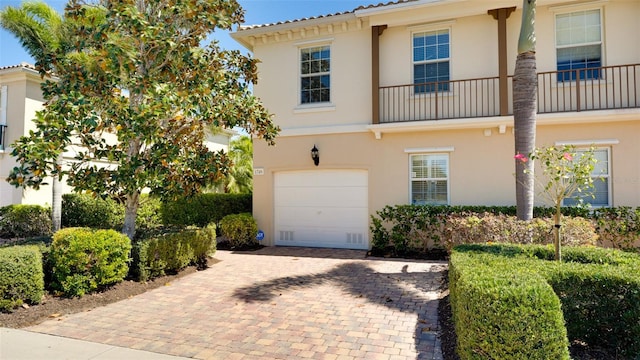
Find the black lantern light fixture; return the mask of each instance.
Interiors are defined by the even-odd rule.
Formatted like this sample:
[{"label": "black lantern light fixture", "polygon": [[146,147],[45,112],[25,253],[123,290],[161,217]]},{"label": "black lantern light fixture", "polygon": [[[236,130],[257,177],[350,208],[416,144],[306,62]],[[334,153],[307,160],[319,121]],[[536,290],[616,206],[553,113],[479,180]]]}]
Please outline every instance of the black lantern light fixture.
[{"label": "black lantern light fixture", "polygon": [[315,145],[315,143],[313,147],[311,150],[311,157],[313,160],[315,165],[318,166],[319,164],[319,151]]}]

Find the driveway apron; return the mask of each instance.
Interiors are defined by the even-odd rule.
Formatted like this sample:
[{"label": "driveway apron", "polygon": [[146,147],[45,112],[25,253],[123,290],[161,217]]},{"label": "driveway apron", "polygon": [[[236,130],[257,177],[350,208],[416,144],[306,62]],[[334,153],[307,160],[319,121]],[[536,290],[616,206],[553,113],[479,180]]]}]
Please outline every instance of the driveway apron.
[{"label": "driveway apron", "polygon": [[268,247],[254,252],[236,253],[218,250],[215,257],[221,261],[206,270],[189,275],[165,286],[110,305],[48,321],[26,329],[31,331],[166,354],[203,359],[442,359],[438,331],[437,306],[442,293],[440,288],[446,263],[441,262],[395,259],[365,258],[364,251],[321,249]]}]

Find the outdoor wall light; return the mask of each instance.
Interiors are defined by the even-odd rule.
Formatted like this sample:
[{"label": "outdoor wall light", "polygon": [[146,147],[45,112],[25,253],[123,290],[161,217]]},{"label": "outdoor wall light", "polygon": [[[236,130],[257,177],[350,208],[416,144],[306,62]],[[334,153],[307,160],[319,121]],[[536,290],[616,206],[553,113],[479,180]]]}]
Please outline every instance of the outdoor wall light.
[{"label": "outdoor wall light", "polygon": [[319,164],[319,151],[315,145],[314,145],[312,149],[311,150],[311,157],[313,160],[315,165],[318,166]]}]

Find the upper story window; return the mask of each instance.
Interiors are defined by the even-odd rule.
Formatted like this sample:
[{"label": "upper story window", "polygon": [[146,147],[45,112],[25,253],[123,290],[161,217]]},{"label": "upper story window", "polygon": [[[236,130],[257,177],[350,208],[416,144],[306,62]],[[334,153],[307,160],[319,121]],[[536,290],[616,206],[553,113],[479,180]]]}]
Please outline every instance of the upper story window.
[{"label": "upper story window", "polygon": [[[594,157],[597,161],[591,176],[593,179],[593,189],[584,193],[574,193],[575,196],[571,198],[565,198],[562,205],[569,206],[574,206],[581,202],[588,204],[595,207],[605,207],[610,206],[610,173],[609,148],[599,148],[594,150]],[[578,149],[576,152],[577,157],[586,152],[588,149]]]},{"label": "upper story window", "polygon": [[448,91],[449,87],[450,73],[450,38],[449,29],[444,30],[432,31],[413,33],[413,83],[418,85],[414,86],[415,93],[422,93],[438,91]]},{"label": "upper story window", "polygon": [[331,102],[330,91],[330,70],[331,60],[330,46],[322,46],[300,49],[300,103],[304,104]]},{"label": "upper story window", "polygon": [[410,188],[411,204],[420,205],[428,204],[433,205],[445,205],[449,203],[449,188],[448,184],[449,176],[449,158],[448,154],[415,154],[410,156]]},{"label": "upper story window", "polygon": [[601,77],[599,68],[602,66],[602,44],[601,15],[599,9],[596,9],[556,15],[556,47],[558,78],[558,81],[567,81],[579,79],[597,79]]}]

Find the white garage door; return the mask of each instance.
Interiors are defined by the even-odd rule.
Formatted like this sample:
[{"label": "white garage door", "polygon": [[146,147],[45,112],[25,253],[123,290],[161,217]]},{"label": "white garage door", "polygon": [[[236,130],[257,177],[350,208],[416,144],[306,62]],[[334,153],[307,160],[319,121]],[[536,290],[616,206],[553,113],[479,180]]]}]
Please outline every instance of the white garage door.
[{"label": "white garage door", "polygon": [[275,229],[275,244],[283,246],[300,246],[363,249],[368,249],[368,172],[363,170],[321,170],[317,171],[276,172],[274,181]]}]

